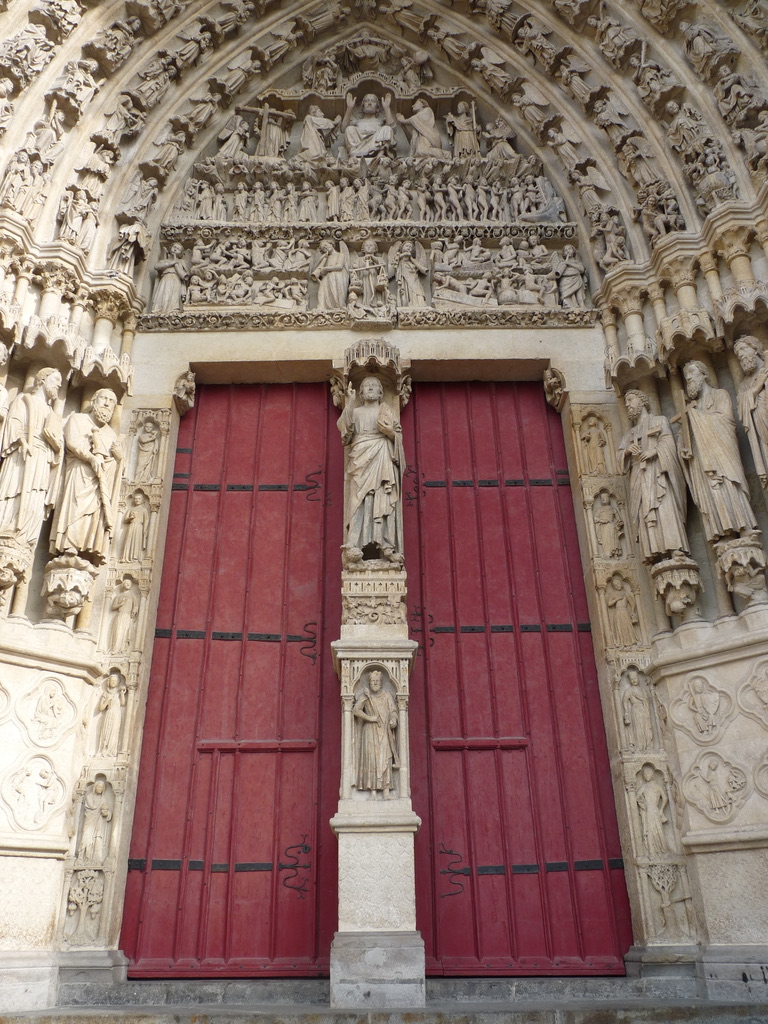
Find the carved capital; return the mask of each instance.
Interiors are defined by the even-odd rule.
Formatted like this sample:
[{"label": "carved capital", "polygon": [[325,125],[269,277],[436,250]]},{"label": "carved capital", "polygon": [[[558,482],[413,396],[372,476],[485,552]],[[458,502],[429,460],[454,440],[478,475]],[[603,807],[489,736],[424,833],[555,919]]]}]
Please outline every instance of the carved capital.
[{"label": "carved capital", "polygon": [[704,252],[698,256],[699,265],[703,273],[707,274],[713,271],[717,272],[719,269],[718,259],[716,255],[710,252]]},{"label": "carved capital", "polygon": [[622,318],[632,314],[641,314],[643,307],[643,297],[645,290],[638,287],[624,287],[616,299]]},{"label": "carved capital", "polygon": [[695,261],[688,257],[677,257],[665,261],[665,269],[669,276],[671,283],[676,290],[687,285],[691,286],[695,285],[696,274],[695,267]]},{"label": "carved capital", "polygon": [[76,287],[76,278],[69,268],[54,262],[40,264],[36,269],[36,276],[42,285],[43,291],[52,291],[61,295],[73,292]]},{"label": "carved capital", "polygon": [[728,262],[739,256],[749,256],[749,232],[745,227],[739,226],[735,226],[723,230],[719,233],[718,246],[719,250],[725,257]]},{"label": "carved capital", "polygon": [[613,328],[617,327],[618,321],[615,310],[611,307],[603,307],[600,311],[600,316],[601,322],[604,328]]},{"label": "carved capital", "polygon": [[98,319],[105,319],[115,326],[120,318],[129,310],[127,299],[121,292],[110,290],[100,290],[90,295],[90,303]]},{"label": "carved capital", "polygon": [[664,289],[659,285],[655,283],[648,287],[648,296],[653,304],[665,302]]}]

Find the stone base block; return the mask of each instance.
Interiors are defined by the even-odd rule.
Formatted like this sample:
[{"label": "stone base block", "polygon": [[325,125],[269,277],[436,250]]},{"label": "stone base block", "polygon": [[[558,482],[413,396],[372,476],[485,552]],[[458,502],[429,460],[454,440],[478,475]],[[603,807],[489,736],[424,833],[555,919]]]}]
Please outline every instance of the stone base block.
[{"label": "stone base block", "polygon": [[40,1010],[56,1006],[58,985],[58,964],[55,953],[0,953],[0,1013],[5,1012]]},{"label": "stone base block", "polygon": [[330,1005],[335,1008],[371,1008],[382,1009],[425,1006],[425,962],[424,943],[419,932],[337,932],[331,946],[330,978]]},{"label": "stone base block", "polygon": [[730,1001],[742,1003],[768,1003],[768,946],[762,945],[725,946],[711,945],[705,948],[696,966],[702,995],[708,999]]},{"label": "stone base block", "polygon": [[61,984],[87,984],[108,985],[124,983],[127,979],[128,958],[120,950],[84,950],[82,951],[71,951],[58,954],[59,978]]},{"label": "stone base block", "polygon": [[696,962],[700,955],[700,948],[696,945],[655,945],[649,946],[632,946],[624,958],[628,978],[645,978],[693,979],[696,975]]}]

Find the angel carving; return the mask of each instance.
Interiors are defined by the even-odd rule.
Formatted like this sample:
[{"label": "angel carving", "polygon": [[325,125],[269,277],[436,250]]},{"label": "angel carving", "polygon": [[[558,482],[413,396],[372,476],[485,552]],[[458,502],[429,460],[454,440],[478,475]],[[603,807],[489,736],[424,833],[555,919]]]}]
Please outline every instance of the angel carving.
[{"label": "angel carving", "polygon": [[550,115],[547,111],[549,104],[547,97],[535,86],[528,80],[523,79],[519,84],[519,90],[511,97],[513,105],[519,109],[522,115],[538,136],[542,133]]},{"label": "angel carving", "polygon": [[468,41],[460,31],[451,29],[438,21],[439,17],[436,13],[424,19],[420,33],[420,39],[430,38],[439,44],[448,56],[465,72],[473,65],[473,61],[481,51],[481,45],[476,41]]},{"label": "angel carving", "polygon": [[505,59],[498,52],[487,46],[481,46],[481,52],[482,56],[474,58],[471,62],[471,67],[480,73],[491,89],[503,99],[508,99],[515,85],[519,80],[509,75],[505,69],[506,65]]},{"label": "angel carving", "polygon": [[391,273],[396,283],[396,297],[397,305],[402,308],[416,308],[428,306],[421,277],[427,275],[429,270],[429,261],[422,245],[418,242],[405,240],[396,242],[389,250],[388,259]]},{"label": "angel carving", "polygon": [[250,127],[247,121],[239,114],[235,113],[229,119],[217,137],[220,146],[217,156],[228,159],[236,159],[245,154],[247,143],[250,136]]},{"label": "angel carving", "polygon": [[547,133],[546,143],[554,150],[569,173],[577,169],[584,162],[584,158],[580,155],[576,147],[581,141],[580,136],[564,121],[558,130],[551,127]]}]

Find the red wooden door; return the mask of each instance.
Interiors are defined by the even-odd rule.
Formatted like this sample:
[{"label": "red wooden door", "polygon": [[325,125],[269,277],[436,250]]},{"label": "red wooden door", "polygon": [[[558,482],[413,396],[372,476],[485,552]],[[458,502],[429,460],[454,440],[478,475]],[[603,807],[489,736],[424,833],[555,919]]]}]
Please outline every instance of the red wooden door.
[{"label": "red wooden door", "polygon": [[182,420],[143,745],[122,938],[133,977],[327,974],[329,947],[336,924],[336,841],[327,824],[337,806],[339,770],[339,699],[329,648],[340,621],[338,569],[341,532],[341,453],[326,385],[201,387],[195,411]]},{"label": "red wooden door", "polygon": [[631,942],[628,908],[573,511],[559,418],[545,403],[540,384],[417,385],[402,421],[410,469],[406,491],[406,544],[412,629],[421,646],[413,671],[410,722],[414,808],[425,820],[417,839],[417,922],[426,942],[430,974],[623,974],[623,956]]}]

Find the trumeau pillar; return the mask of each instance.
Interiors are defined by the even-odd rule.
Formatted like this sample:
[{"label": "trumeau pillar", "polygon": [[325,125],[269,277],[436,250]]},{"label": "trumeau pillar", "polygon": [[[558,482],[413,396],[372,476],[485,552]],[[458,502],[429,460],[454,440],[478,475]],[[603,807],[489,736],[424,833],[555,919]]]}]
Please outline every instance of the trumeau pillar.
[{"label": "trumeau pillar", "polygon": [[342,770],[339,806],[331,824],[339,840],[339,927],[331,948],[331,1005],[339,1007],[388,1007],[424,1005],[424,947],[415,919],[414,836],[421,822],[413,811],[410,796],[408,728],[409,670],[417,644],[408,638],[402,526],[402,478],[404,463],[398,411],[410,392],[410,378],[404,375],[397,350],[380,339],[366,339],[347,350],[344,366],[333,381],[334,401],[343,409],[338,423],[345,449],[345,541],[343,549],[341,638],[332,645],[341,684],[342,732]]}]

